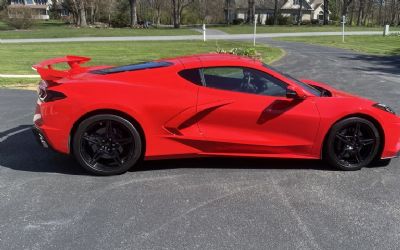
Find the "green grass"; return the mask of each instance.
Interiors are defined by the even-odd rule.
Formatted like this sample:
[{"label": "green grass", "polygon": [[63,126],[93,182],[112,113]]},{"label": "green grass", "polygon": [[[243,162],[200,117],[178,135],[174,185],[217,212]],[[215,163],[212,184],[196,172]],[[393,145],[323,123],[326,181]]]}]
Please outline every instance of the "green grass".
[{"label": "green grass", "polygon": [[346,36],[344,44],[342,41],[342,37],[340,36],[311,37],[300,37],[276,38],[275,40],[289,41],[298,42],[308,43],[321,45],[341,48],[346,49],[372,54],[383,55],[400,55],[400,36],[393,35],[385,37],[381,36]]},{"label": "green grass", "polygon": [[28,30],[13,30],[5,24],[0,22],[0,39],[13,39],[36,38],[53,38],[76,37],[105,37],[128,36],[155,36],[178,35],[199,35],[199,33],[191,29],[187,28],[176,29],[170,28],[157,28],[141,29],[119,28],[77,28],[58,21],[48,21],[46,22],[39,22],[30,29]]},{"label": "green grass", "polygon": [[36,86],[40,79],[41,78],[0,78],[0,88],[9,88],[28,89],[35,90],[35,84]]},{"label": "green grass", "polygon": [[[337,32],[341,31],[341,26],[329,25],[330,26],[310,25],[300,25],[302,26],[290,25],[286,26],[282,25],[273,26],[269,25],[257,25],[257,33],[281,33],[304,32],[333,32],[337,31]],[[217,26],[213,28],[223,31],[229,34],[248,34],[253,33],[254,29],[254,25],[231,25],[229,26]],[[347,26],[346,29],[348,31],[383,31],[383,27],[367,27]],[[395,30],[399,31],[400,27],[392,27],[389,29],[395,31]]]},{"label": "green grass", "polygon": [[[207,42],[197,41],[165,41],[159,42],[153,41],[149,42],[117,42],[67,43],[23,44],[2,44],[0,47],[0,57],[6,60],[0,60],[0,74],[34,74],[30,66],[34,64],[48,58],[64,56],[67,54],[74,55],[79,55],[91,57],[92,61],[87,65],[121,65],[164,58],[201,53],[215,52],[219,48],[227,50],[237,47],[245,48],[252,47],[251,43],[228,41],[211,41]],[[283,51],[277,48],[273,48],[260,44],[255,47],[261,55],[264,62],[268,63],[279,58],[283,55]],[[15,83],[15,79],[2,79],[2,85],[10,85]]]}]

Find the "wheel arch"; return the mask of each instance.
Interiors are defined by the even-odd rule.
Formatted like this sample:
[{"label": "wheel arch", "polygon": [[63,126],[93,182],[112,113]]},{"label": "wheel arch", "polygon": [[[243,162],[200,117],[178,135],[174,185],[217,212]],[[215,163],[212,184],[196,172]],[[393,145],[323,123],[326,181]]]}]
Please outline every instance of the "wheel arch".
[{"label": "wheel arch", "polygon": [[71,149],[73,142],[73,137],[80,123],[88,118],[96,115],[105,114],[116,115],[121,117],[129,121],[130,122],[137,128],[142,140],[142,156],[146,155],[145,154],[146,146],[146,138],[143,127],[142,126],[136,119],[127,113],[119,110],[113,109],[97,109],[86,113],[82,115],[79,119],[75,121],[70,131],[69,136],[69,141],[68,145],[70,154],[74,154],[73,153]]},{"label": "wheel arch", "polygon": [[374,125],[377,129],[379,133],[380,137],[380,146],[378,150],[377,159],[380,159],[381,155],[382,155],[385,143],[385,134],[382,126],[378,120],[372,116],[367,114],[361,113],[354,113],[347,115],[336,120],[329,128],[326,133],[325,133],[320,155],[322,160],[325,156],[324,155],[328,137],[334,125],[343,120],[354,117],[363,118],[373,123]]}]

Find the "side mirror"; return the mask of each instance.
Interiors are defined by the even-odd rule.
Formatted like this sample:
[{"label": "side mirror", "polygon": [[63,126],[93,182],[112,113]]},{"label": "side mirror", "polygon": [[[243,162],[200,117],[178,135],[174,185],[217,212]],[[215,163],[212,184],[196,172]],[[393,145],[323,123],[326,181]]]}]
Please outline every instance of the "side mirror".
[{"label": "side mirror", "polygon": [[303,99],[306,97],[303,95],[299,94],[300,91],[296,88],[292,86],[288,86],[286,92],[286,97],[292,99]]}]

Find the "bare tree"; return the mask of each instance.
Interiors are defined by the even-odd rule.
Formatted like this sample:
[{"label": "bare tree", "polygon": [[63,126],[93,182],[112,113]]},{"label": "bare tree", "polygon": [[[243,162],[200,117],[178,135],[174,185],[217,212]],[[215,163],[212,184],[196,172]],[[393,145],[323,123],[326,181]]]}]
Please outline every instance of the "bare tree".
[{"label": "bare tree", "polygon": [[132,28],[137,25],[137,0],[129,0],[130,6],[130,25]]},{"label": "bare tree", "polygon": [[85,1],[81,0],[80,2],[79,0],[79,9],[80,21],[80,25],[78,26],[82,27],[86,27],[87,25],[86,16],[85,5]]},{"label": "bare tree", "polygon": [[273,20],[273,25],[277,25],[278,23],[278,8],[279,0],[274,0],[274,5]]},{"label": "bare tree", "polygon": [[184,9],[194,2],[193,0],[171,0],[172,8],[172,15],[174,28],[180,28],[181,23],[181,19],[182,15]]},{"label": "bare tree", "polygon": [[351,4],[352,4],[353,0],[343,0],[342,12],[342,16],[347,16],[348,13],[348,9]]},{"label": "bare tree", "polygon": [[360,0],[359,3],[358,11],[357,20],[357,26],[360,26],[361,25],[362,17],[364,9],[365,0]]},{"label": "bare tree", "polygon": [[248,8],[247,23],[253,24],[255,19],[255,0],[248,0]]},{"label": "bare tree", "polygon": [[302,14],[303,0],[299,0],[299,6],[297,18],[297,25],[301,25],[302,19]]},{"label": "bare tree", "polygon": [[161,16],[163,8],[165,8],[165,0],[149,0],[149,2],[154,14],[154,21],[158,27],[161,23]]},{"label": "bare tree", "polygon": [[323,11],[323,23],[324,25],[328,25],[329,21],[328,19],[329,15],[329,0],[324,0]]}]

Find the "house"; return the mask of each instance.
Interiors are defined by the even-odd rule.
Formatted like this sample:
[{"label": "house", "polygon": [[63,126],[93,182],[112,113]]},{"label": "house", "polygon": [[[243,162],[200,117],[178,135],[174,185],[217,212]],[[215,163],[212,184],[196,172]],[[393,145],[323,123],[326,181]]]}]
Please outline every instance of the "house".
[{"label": "house", "polygon": [[[301,20],[304,22],[323,22],[323,0],[303,0],[302,15]],[[246,20],[248,15],[248,0],[231,0],[229,5],[225,9],[225,13],[227,20],[231,23],[235,19],[242,19]],[[294,23],[296,23],[298,19],[298,13],[300,5],[300,0],[278,0],[278,10],[280,15],[287,17]],[[274,13],[275,1],[273,0],[259,0],[255,2],[255,15],[260,23],[265,24],[266,20],[273,17]],[[329,14],[328,19],[329,21]]]},{"label": "house", "polygon": [[49,18],[49,10],[50,2],[52,1],[46,0],[10,0],[8,6],[8,14],[10,18],[16,18],[20,17],[24,15],[23,10],[29,10],[32,17],[34,19],[48,20]]}]

